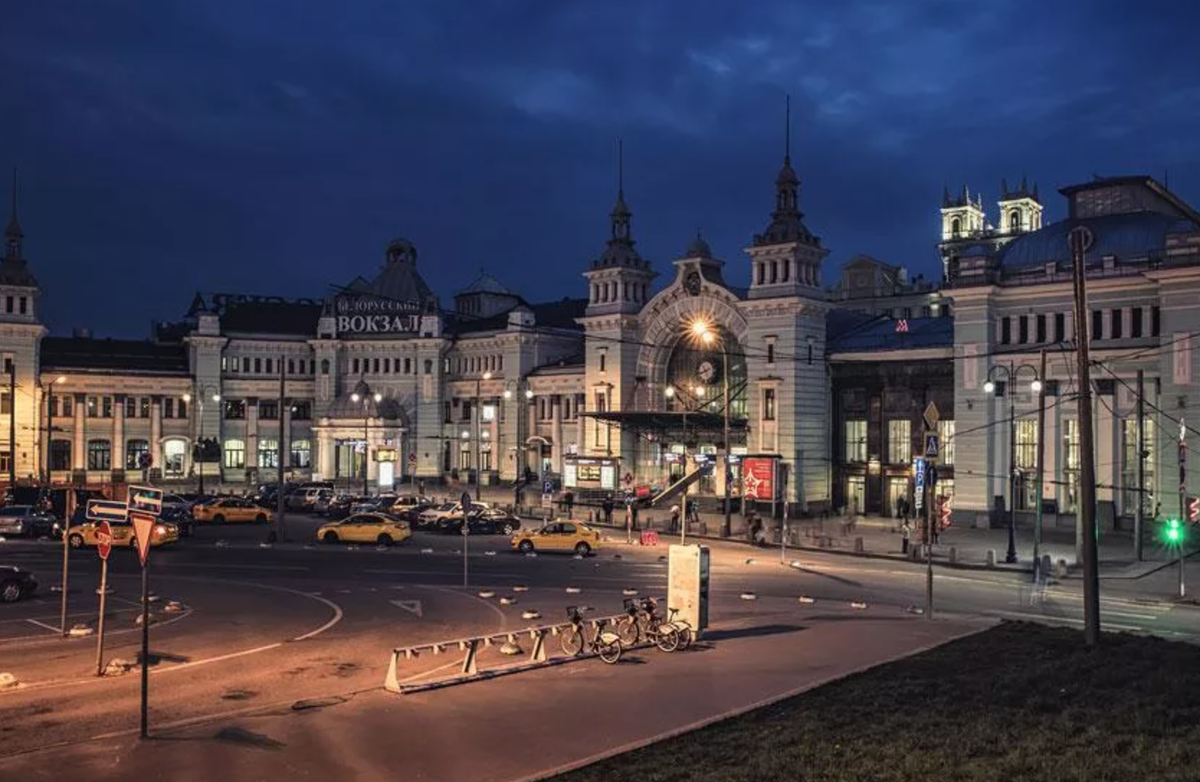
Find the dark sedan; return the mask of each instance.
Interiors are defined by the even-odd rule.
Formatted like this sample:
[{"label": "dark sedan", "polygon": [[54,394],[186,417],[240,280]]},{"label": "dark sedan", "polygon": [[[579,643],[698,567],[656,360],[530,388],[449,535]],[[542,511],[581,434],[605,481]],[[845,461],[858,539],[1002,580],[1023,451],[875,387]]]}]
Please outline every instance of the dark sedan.
[{"label": "dark sedan", "polygon": [[[468,530],[470,535],[485,534],[493,534],[510,535],[520,528],[520,520],[515,516],[500,509],[490,508],[476,514],[472,514],[468,522]],[[461,514],[441,520],[438,524],[437,531],[448,534],[461,534],[463,521]]]},{"label": "dark sedan", "polygon": [[0,602],[12,603],[29,596],[35,592],[38,585],[32,574],[20,568],[13,566],[0,566]]}]

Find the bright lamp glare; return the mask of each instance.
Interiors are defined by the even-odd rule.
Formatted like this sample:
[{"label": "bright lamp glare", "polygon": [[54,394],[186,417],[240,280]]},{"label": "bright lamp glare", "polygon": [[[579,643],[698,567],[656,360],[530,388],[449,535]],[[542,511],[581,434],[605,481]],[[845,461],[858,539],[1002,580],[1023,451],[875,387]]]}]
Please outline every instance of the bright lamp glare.
[{"label": "bright lamp glare", "polygon": [[995,392],[995,384],[990,380],[985,382],[984,387],[984,391],[989,394]]},{"label": "bright lamp glare", "polygon": [[703,338],[706,334],[710,333],[710,328],[707,322],[700,320],[696,320],[691,323],[690,329],[695,336]]},{"label": "bright lamp glare", "polygon": [[351,395],[351,401],[356,402],[360,401],[360,396],[357,392],[353,392]]},{"label": "bright lamp glare", "polygon": [[373,398],[376,403],[377,403],[381,402],[383,397],[381,393],[375,393]]},{"label": "bright lamp glare", "polygon": [[1041,392],[1042,388],[1042,383],[1039,379],[1036,379],[1031,382],[1030,389],[1035,393]]}]

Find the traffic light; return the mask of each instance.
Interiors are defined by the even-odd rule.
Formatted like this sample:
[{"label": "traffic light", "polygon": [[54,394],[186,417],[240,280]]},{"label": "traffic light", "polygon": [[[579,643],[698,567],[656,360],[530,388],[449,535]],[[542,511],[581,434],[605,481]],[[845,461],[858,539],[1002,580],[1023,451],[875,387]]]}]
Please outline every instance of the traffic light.
[{"label": "traffic light", "polygon": [[1166,520],[1166,525],[1164,531],[1164,536],[1167,543],[1171,545],[1178,545],[1182,544],[1184,533],[1184,529],[1182,521],[1176,518],[1171,518]]},{"label": "traffic light", "polygon": [[941,528],[945,529],[951,527],[951,519],[952,513],[951,500],[951,496],[943,496],[940,498],[939,517],[939,521]]},{"label": "traffic light", "polygon": [[1200,497],[1187,497],[1187,515],[1188,521],[1194,524],[1200,521]]}]

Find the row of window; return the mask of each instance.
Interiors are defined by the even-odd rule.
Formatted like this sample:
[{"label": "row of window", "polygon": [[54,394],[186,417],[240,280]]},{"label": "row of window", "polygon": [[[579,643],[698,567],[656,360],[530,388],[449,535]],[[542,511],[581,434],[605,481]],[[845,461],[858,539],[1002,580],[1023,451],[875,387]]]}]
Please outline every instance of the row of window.
[{"label": "row of window", "polygon": [[[781,283],[790,282],[792,262],[791,258],[781,261],[764,261],[755,263],[755,277],[757,285]],[[810,285],[818,285],[816,267],[812,264],[802,263],[797,261],[797,280]]]},{"label": "row of window", "polygon": [[[247,401],[240,399],[229,399],[223,401],[223,419],[228,420],[245,420],[247,413]],[[289,412],[291,420],[298,421],[311,420],[312,414],[312,406],[310,400],[291,400]],[[257,404],[257,414],[259,419],[266,420],[279,420],[279,400],[259,400]]]},{"label": "row of window", "polygon": [[[275,375],[279,370],[283,360],[270,358],[254,357],[221,356],[221,369],[228,372],[246,374],[254,374]],[[286,375],[312,375],[316,373],[316,359],[299,359],[289,358],[286,362]]]},{"label": "row of window", "polygon": [[[887,419],[887,428],[886,463],[894,465],[909,465],[915,455],[912,437],[912,421],[905,419]],[[868,461],[867,433],[867,421],[863,419],[845,420],[844,429],[844,460],[848,463],[864,463]],[[951,420],[942,420],[938,422],[939,445],[939,463],[944,466],[953,466],[955,459],[955,422]]]},{"label": "row of window", "polygon": [[[86,469],[100,471],[113,469],[111,440],[106,439],[90,439],[86,445]],[[183,440],[173,439],[165,441],[162,468],[167,476],[180,476],[184,472],[186,445]],[[51,441],[49,448],[49,468],[54,471],[68,471],[73,469],[72,460],[73,447],[70,440],[56,439]],[[125,442],[124,470],[140,470],[150,453],[149,441],[142,439],[130,439]],[[244,440],[231,439],[224,442],[223,463],[225,467],[239,469],[246,467],[246,445]],[[276,438],[259,438],[257,460],[259,468],[277,468],[279,461],[279,444]],[[291,442],[289,467],[300,469],[311,467],[311,440],[299,439]]]},{"label": "row of window", "polygon": [[[6,314],[13,314],[17,311],[22,315],[27,314],[28,310],[28,297],[24,296],[15,297],[9,294],[6,298]],[[14,309],[15,305],[20,305],[17,310]]]},{"label": "row of window", "polygon": [[[503,355],[496,354],[484,356],[461,356],[457,358],[457,374],[473,374],[488,371],[492,372],[503,371],[504,367]],[[450,371],[450,359],[447,357],[447,371]],[[378,358],[374,362],[378,367]],[[407,373],[407,359],[405,368]]]},{"label": "row of window", "polygon": [[[98,395],[85,397],[85,406],[86,416],[90,418],[112,418],[114,413],[114,396]],[[151,418],[152,400],[147,396],[126,396],[124,402],[124,414],[126,418],[142,418],[147,419]],[[75,395],[65,394],[52,394],[48,401],[50,417],[73,417],[75,409]],[[188,403],[181,398],[164,397],[162,401],[162,415],[163,419],[188,418]],[[9,413],[7,400],[0,398],[0,412]]]},{"label": "row of window", "polygon": [[[1096,340],[1104,339],[1141,338],[1148,332],[1149,336],[1156,337],[1160,335],[1161,321],[1160,308],[1156,305],[1149,307],[1149,324],[1146,323],[1145,308],[1133,307],[1128,310],[1128,332],[1126,328],[1125,310],[1121,308],[1092,310],[1091,339]],[[1068,337],[1065,312],[1035,315],[1003,316],[1000,322],[1000,344],[1040,344],[1065,341]],[[1107,330],[1105,326],[1105,312],[1109,313]]]},{"label": "row of window", "polygon": [[636,303],[645,302],[648,290],[648,284],[639,282],[621,281],[623,282],[610,281],[591,284],[591,303],[605,303],[615,301],[630,301]]}]

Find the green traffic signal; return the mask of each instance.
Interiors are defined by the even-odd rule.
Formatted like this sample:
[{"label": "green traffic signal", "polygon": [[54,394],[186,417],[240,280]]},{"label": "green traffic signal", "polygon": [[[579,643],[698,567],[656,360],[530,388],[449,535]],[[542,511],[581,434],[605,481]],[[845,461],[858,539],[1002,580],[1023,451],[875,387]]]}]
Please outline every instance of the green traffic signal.
[{"label": "green traffic signal", "polygon": [[1173,518],[1166,520],[1166,526],[1164,532],[1166,541],[1171,544],[1178,544],[1182,542],[1184,533],[1182,522],[1178,519]]}]

